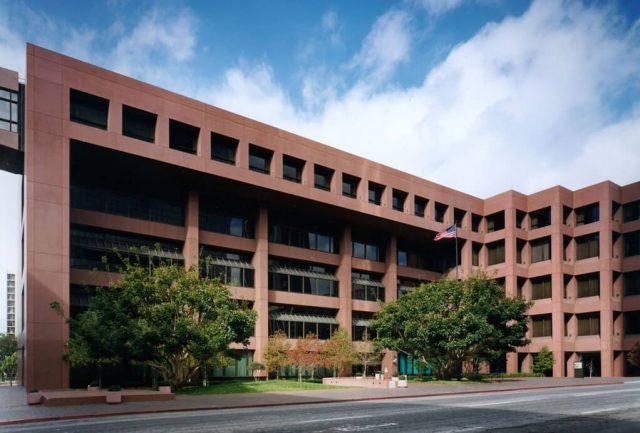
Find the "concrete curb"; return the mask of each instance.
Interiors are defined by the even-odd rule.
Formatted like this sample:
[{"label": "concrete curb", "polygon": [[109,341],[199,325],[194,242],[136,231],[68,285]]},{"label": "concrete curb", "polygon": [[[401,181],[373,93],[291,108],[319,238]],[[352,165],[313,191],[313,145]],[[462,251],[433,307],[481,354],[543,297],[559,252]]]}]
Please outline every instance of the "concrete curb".
[{"label": "concrete curb", "polygon": [[161,413],[192,412],[210,410],[236,409],[304,405],[338,403],[343,402],[387,400],[417,398],[450,396],[476,394],[501,393],[505,392],[582,387],[588,387],[614,385],[624,385],[624,380],[591,384],[571,384],[513,388],[488,390],[481,390],[419,394],[396,396],[360,397],[348,398],[336,398],[321,400],[280,402],[272,403],[240,404],[202,406],[179,408],[136,410],[105,413],[99,413],[76,415],[49,416],[37,418],[28,418],[12,420],[0,420],[0,426],[16,425],[43,422],[72,420],[92,418],[100,418],[116,416],[139,415]]}]

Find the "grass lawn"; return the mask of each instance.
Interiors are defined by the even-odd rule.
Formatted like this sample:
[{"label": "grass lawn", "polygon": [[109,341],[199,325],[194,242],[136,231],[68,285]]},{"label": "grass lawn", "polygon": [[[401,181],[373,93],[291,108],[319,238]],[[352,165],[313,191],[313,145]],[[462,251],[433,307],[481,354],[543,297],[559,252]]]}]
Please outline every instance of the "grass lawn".
[{"label": "grass lawn", "polygon": [[278,392],[283,391],[314,390],[345,388],[338,386],[326,385],[316,382],[298,382],[295,380],[282,380],[256,381],[251,380],[247,381],[239,381],[235,380],[215,382],[206,387],[187,387],[176,390],[177,394],[192,395],[221,394],[244,393]]}]

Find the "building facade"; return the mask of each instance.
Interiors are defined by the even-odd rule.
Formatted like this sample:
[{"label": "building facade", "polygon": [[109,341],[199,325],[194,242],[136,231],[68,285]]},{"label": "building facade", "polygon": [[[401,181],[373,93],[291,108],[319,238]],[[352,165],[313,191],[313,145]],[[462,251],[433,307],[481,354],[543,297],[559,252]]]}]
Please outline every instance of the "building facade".
[{"label": "building facade", "polygon": [[[607,181],[574,192],[558,186],[528,196],[510,190],[486,201],[264,124],[33,45],[27,45],[27,84],[20,93],[16,77],[17,100],[24,96],[24,147],[19,132],[0,132],[0,144],[6,134],[24,156],[23,277],[19,290],[25,305],[17,327],[23,381],[27,387],[65,387],[74,381],[64,357],[69,325],[48,306],[55,301],[72,315],[86,307],[91,287],[108,284],[112,277],[99,259],[114,260],[113,249],[126,253],[129,247],[160,244],[162,256],[190,266],[209,256],[214,274],[223,276],[235,297],[249,301],[259,317],[248,348],[237,347],[244,361],[218,374],[243,376],[248,359],[260,360],[268,335],[281,328],[293,339],[312,331],[325,340],[338,325],[344,327],[355,340],[361,339],[380,300],[389,302],[423,282],[456,275],[454,240],[433,241],[436,233],[457,224],[461,278],[482,270],[503,285],[508,296],[522,296],[533,301],[529,336],[532,342],[493,367],[511,372],[528,371],[534,355],[545,345],[554,352],[554,377],[572,376],[574,362],[581,360],[601,376],[620,376],[633,373],[624,356],[640,338],[640,182],[622,187]],[[382,363],[391,370],[408,363],[387,352]],[[9,86],[0,77],[0,87],[11,90]]]}]

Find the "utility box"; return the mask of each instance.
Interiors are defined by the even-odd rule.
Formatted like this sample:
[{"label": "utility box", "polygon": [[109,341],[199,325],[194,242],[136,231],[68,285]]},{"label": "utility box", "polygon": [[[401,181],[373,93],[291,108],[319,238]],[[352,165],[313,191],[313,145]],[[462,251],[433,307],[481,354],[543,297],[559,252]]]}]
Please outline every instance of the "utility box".
[{"label": "utility box", "polygon": [[584,378],[584,374],[583,363],[581,362],[574,362],[574,377],[577,378]]}]

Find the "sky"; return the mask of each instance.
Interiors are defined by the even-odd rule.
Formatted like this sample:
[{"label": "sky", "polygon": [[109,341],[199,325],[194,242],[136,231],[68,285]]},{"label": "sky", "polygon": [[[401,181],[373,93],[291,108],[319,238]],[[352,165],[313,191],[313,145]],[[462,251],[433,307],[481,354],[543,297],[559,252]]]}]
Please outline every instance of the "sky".
[{"label": "sky", "polygon": [[[307,0],[249,0],[235,2],[124,0],[89,1],[38,1],[0,0],[0,65],[25,75],[25,42],[31,42],[168,89],[275,126],[485,199],[511,189],[527,194],[558,185],[575,190],[607,179],[621,185],[640,181],[640,0],[527,1],[513,0]],[[0,176],[0,268],[16,268],[17,218],[19,178],[4,174]]]}]

